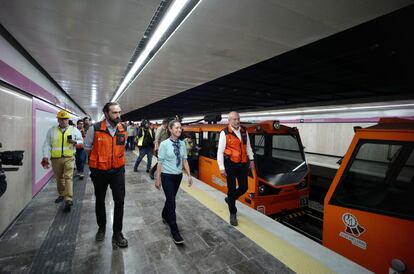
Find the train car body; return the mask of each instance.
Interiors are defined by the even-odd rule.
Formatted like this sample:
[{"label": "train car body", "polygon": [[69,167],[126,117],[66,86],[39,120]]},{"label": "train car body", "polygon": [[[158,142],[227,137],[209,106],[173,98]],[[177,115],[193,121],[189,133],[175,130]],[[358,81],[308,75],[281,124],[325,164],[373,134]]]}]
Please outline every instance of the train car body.
[{"label": "train car body", "polygon": [[354,138],[332,183],[324,202],[323,245],[376,273],[414,273],[414,125],[414,121],[393,121],[381,121],[378,125],[363,129],[356,129]]},{"label": "train car body", "polygon": [[[296,209],[307,206],[309,194],[309,172],[298,130],[281,125],[277,122],[269,121],[255,124],[244,124],[249,134],[251,145],[255,155],[255,168],[251,170],[248,179],[248,189],[245,195],[239,198],[241,202],[267,215],[271,215]],[[226,178],[221,176],[217,162],[217,149],[220,132],[228,125],[220,124],[199,124],[184,126],[184,132],[193,134],[199,148],[196,166],[197,168],[196,175],[202,181],[227,194],[227,187]]]}]

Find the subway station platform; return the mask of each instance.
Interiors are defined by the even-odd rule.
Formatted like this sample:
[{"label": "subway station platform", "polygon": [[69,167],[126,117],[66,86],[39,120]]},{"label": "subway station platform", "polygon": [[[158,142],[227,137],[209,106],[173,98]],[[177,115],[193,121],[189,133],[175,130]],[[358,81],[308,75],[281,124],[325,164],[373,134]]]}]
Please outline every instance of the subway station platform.
[{"label": "subway station platform", "polygon": [[129,248],[113,248],[111,241],[113,205],[111,191],[107,192],[107,230],[104,242],[95,242],[95,235],[97,228],[94,208],[95,204],[93,185],[89,177],[85,176],[85,180],[74,179],[74,206],[70,212],[64,212],[62,203],[54,204],[57,193],[55,180],[52,178],[44,188],[31,202],[0,239],[0,273],[296,273],[369,273],[364,269],[357,265],[252,209],[238,202],[239,227],[233,227],[228,222],[228,210],[224,200],[224,194],[195,179],[193,187],[189,188],[184,177],[177,198],[177,222],[185,242],[182,246],[175,245],[170,235],[168,227],[161,221],[161,211],[165,200],[163,192],[155,189],[153,182],[145,171],[145,163],[142,162],[137,173],[132,171],[136,155],[128,151],[128,162],[126,166],[126,191],[123,232],[129,243]]}]

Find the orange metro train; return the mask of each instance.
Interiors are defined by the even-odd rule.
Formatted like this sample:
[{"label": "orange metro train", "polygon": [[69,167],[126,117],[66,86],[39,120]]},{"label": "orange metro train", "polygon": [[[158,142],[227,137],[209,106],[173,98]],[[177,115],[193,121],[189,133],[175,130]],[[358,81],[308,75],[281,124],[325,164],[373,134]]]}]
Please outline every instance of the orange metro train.
[{"label": "orange metro train", "polygon": [[[255,155],[255,168],[251,170],[248,179],[248,189],[245,195],[239,198],[241,202],[267,215],[291,211],[308,205],[309,192],[309,168],[306,162],[303,148],[297,128],[293,128],[281,125],[276,120],[251,124],[242,124],[246,128],[250,138],[250,142]],[[228,125],[220,124],[194,124],[183,127],[185,134],[193,136],[199,149],[198,156],[193,157],[192,164],[200,180],[227,194],[227,187],[226,178],[222,177],[219,170],[216,157],[219,137],[220,132]]]}]

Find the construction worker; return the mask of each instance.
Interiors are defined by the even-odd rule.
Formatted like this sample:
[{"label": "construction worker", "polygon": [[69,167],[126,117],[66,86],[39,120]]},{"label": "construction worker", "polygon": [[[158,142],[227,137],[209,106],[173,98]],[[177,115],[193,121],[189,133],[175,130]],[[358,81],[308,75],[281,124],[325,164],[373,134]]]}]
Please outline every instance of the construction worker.
[{"label": "construction worker", "polygon": [[[231,225],[236,226],[238,225],[237,216],[237,208],[234,202],[248,190],[248,178],[249,168],[254,168],[254,155],[251,148],[248,133],[245,127],[240,125],[240,115],[234,111],[229,113],[228,121],[230,125],[220,132],[217,155],[217,161],[221,175],[227,179],[228,195],[225,200],[228,205],[230,213],[230,221]],[[236,190],[236,178],[238,182],[238,187]]]},{"label": "construction worker", "polygon": [[[161,126],[158,127],[155,134],[154,145],[154,154],[156,158],[158,155],[158,150],[161,142],[169,138],[170,135],[167,127],[170,120],[167,118],[165,118],[162,122]],[[153,179],[155,178],[155,173],[157,169],[157,162],[152,169],[150,171],[150,178]]]},{"label": "construction worker", "polygon": [[52,167],[57,183],[57,188],[59,195],[55,202],[58,203],[65,200],[65,209],[69,211],[73,203],[73,171],[75,159],[74,157],[75,153],[75,144],[83,144],[83,139],[80,131],[75,127],[69,125],[69,120],[70,116],[68,112],[64,110],[60,110],[57,114],[58,125],[50,128],[47,133],[43,148],[43,154],[42,165],[45,169],[49,167],[49,158],[51,159]]},{"label": "construction worker", "polygon": [[149,173],[152,163],[152,151],[154,147],[154,135],[155,135],[153,130],[150,126],[150,121],[146,120],[143,120],[139,129],[138,128],[137,139],[138,137],[137,145],[139,149],[139,155],[136,160],[134,167],[134,172],[138,172],[138,167],[141,161],[146,154],[147,157],[147,165],[146,172]]},{"label": "construction worker", "polygon": [[114,203],[113,220],[113,229],[112,244],[121,247],[128,247],[128,241],[124,237],[122,233],[124,207],[125,189],[125,145],[127,137],[127,132],[126,128],[121,122],[121,109],[119,104],[115,102],[110,102],[105,104],[103,111],[105,119],[95,124],[88,129],[84,147],[89,155],[89,167],[91,172],[90,176],[94,185],[96,201],[95,207],[98,229],[95,239],[97,241],[103,241],[105,237],[106,227],[106,217],[105,198],[108,185],[111,187]]}]

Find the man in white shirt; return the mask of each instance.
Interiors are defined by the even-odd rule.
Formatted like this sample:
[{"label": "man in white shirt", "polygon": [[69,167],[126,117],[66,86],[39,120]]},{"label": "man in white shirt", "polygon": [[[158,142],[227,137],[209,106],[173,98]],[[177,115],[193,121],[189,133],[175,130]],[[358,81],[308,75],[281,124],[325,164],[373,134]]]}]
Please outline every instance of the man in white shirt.
[{"label": "man in white shirt", "polygon": [[69,211],[73,203],[73,171],[75,159],[75,145],[84,143],[81,132],[75,127],[69,125],[69,121],[70,115],[64,110],[60,110],[57,114],[58,126],[53,126],[48,130],[43,147],[43,157],[41,165],[45,168],[49,168],[49,156],[51,160],[52,167],[57,183],[57,187],[59,195],[55,202],[58,203],[65,200],[65,209]]},{"label": "man in white shirt", "polygon": [[[248,134],[246,128],[240,125],[240,117],[238,113],[234,111],[231,111],[228,118],[229,123],[228,127],[221,131],[219,141],[217,155],[217,161],[221,175],[227,179],[228,195],[225,200],[228,205],[230,213],[230,223],[234,226],[238,226],[237,215],[237,209],[234,202],[248,190],[248,177],[249,169],[254,168],[254,155],[252,151]],[[238,187],[236,190],[236,178],[238,183]]]},{"label": "man in white shirt", "polygon": [[133,123],[133,122],[130,121],[128,126],[127,129],[128,135],[127,142],[125,147],[125,151],[127,151],[129,148],[132,152],[133,151],[135,150],[135,139],[134,141],[136,134],[136,128]]}]

